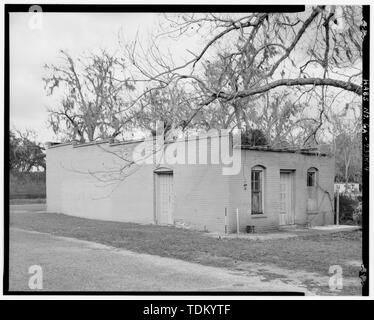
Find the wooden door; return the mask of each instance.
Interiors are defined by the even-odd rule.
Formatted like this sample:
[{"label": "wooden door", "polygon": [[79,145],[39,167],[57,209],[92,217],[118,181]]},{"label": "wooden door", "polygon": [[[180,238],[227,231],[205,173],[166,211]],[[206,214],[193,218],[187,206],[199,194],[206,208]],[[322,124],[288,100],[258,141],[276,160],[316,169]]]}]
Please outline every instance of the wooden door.
[{"label": "wooden door", "polygon": [[294,211],[292,201],[293,201],[292,190],[292,172],[280,172],[280,208],[279,225],[291,225],[295,223]]},{"label": "wooden door", "polygon": [[157,175],[158,184],[157,185],[157,190],[156,194],[157,196],[156,200],[157,210],[157,224],[174,224],[173,217],[173,173],[163,173]]}]

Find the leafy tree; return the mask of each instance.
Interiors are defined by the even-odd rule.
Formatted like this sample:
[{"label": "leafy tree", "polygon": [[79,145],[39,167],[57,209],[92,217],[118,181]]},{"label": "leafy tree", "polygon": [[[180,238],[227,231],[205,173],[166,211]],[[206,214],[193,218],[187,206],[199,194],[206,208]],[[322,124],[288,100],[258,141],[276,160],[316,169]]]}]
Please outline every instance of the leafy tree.
[{"label": "leafy tree", "polygon": [[45,149],[42,144],[36,141],[34,133],[28,130],[23,132],[16,130],[10,130],[9,135],[10,139],[9,144],[9,167],[11,171],[28,172],[32,171],[34,169],[39,170],[41,169],[46,170],[45,155]]}]

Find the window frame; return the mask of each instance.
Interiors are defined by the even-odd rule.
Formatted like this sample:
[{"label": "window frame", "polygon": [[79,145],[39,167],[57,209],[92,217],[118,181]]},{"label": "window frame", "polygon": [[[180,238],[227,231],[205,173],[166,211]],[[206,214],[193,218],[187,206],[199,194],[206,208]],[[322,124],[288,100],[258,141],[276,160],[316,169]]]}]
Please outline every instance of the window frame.
[{"label": "window frame", "polygon": [[307,187],[315,187],[316,185],[316,172],[314,171],[308,171],[307,174]]},{"label": "window frame", "polygon": [[[310,167],[307,171],[307,212],[310,213],[314,213],[318,212],[318,188],[319,170],[315,167]],[[313,173],[314,179],[314,183],[313,185],[309,185],[309,177],[311,173]]]},{"label": "window frame", "polygon": [[[318,184],[318,169],[314,167],[312,167],[307,170],[307,184],[306,184],[308,188],[316,188]],[[312,182],[313,182],[310,186],[309,183],[310,182],[309,178],[312,177]]]},{"label": "window frame", "polygon": [[[264,189],[265,191],[265,168],[261,166],[253,166],[251,170],[251,215],[263,215],[265,210],[264,206],[265,202],[264,203],[265,194]],[[260,210],[261,211],[255,211],[254,208],[254,204],[253,197],[254,199],[254,194],[259,194],[260,199],[259,204],[261,205]],[[254,191],[254,183],[258,183],[260,184],[258,190]],[[258,181],[257,179],[253,179],[254,177],[254,173],[258,173]]]}]

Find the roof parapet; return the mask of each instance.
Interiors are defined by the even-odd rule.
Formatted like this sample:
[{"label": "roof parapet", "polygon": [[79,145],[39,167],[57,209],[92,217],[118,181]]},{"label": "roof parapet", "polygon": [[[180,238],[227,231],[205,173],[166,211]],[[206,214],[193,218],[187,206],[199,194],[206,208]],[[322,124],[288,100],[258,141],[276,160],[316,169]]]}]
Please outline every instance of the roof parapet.
[{"label": "roof parapet", "polygon": [[64,146],[70,145],[73,143],[71,142],[60,143],[58,142],[51,142],[49,141],[45,143],[46,148],[48,149]]},{"label": "roof parapet", "polygon": [[276,148],[269,146],[259,146],[245,145],[241,145],[237,147],[239,147],[243,150],[265,151],[270,152],[277,152],[292,153],[296,153],[309,155],[330,156],[331,156],[331,152],[322,152],[323,149],[319,147],[301,148]]}]

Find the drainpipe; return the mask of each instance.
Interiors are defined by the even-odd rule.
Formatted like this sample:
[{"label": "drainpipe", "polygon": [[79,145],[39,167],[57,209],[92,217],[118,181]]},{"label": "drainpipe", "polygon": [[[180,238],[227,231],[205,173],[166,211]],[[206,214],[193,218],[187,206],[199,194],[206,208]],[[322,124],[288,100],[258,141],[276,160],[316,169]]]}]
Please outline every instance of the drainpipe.
[{"label": "drainpipe", "polygon": [[336,216],[337,222],[336,220],[336,225],[339,225],[339,190],[337,193],[336,208]]},{"label": "drainpipe", "polygon": [[225,214],[224,221],[225,227],[224,225],[225,231],[225,236],[228,232],[227,223],[227,209],[225,206]]}]

